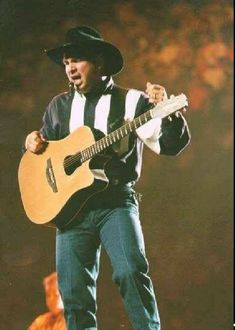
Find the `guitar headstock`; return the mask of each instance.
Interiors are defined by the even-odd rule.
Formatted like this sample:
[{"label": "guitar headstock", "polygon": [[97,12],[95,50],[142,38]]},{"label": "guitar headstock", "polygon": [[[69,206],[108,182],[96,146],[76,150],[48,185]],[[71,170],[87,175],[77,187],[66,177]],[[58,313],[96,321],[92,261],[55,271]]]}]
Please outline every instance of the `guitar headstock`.
[{"label": "guitar headstock", "polygon": [[180,110],[184,111],[185,112],[188,105],[188,101],[186,95],[182,93],[176,96],[172,95],[171,94],[170,98],[159,103],[153,108],[150,111],[152,118],[163,118],[167,117],[176,112]]}]

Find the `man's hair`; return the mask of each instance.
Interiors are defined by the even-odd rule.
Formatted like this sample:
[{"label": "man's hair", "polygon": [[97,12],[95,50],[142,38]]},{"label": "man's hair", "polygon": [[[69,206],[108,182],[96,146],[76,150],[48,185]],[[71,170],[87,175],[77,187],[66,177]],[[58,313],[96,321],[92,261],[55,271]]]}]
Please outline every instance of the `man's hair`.
[{"label": "man's hair", "polygon": [[86,60],[93,62],[96,62],[97,58],[98,58],[102,57],[101,53],[96,50],[90,49],[79,49],[74,47],[70,47],[66,49],[63,55],[63,58],[67,58],[71,57],[72,58],[76,58]]}]

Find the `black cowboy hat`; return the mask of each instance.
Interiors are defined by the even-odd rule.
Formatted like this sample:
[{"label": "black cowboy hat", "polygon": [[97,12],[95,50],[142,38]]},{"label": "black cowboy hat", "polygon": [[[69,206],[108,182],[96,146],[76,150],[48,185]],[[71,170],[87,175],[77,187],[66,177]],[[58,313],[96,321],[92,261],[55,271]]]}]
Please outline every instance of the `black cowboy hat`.
[{"label": "black cowboy hat", "polygon": [[58,64],[63,66],[63,59],[64,55],[71,55],[81,57],[86,59],[90,59],[94,58],[94,55],[101,55],[104,60],[104,64],[103,75],[112,75],[116,74],[122,70],[123,66],[123,58],[121,53],[118,48],[104,40],[97,31],[89,27],[85,26],[78,26],[68,30],[65,37],[65,43],[61,46],[51,49],[46,49],[45,51],[49,58]]}]

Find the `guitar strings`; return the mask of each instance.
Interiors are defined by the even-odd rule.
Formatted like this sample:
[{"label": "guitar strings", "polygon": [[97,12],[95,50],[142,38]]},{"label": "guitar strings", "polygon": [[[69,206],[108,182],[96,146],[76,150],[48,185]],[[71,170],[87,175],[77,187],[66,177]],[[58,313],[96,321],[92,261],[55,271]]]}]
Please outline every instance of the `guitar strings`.
[{"label": "guitar strings", "polygon": [[99,153],[109,146],[114,142],[118,141],[127,135],[135,129],[136,129],[148,121],[152,118],[151,115],[150,110],[142,114],[136,118],[132,121],[127,123],[101,139],[92,145],[83,150],[75,154],[64,160],[64,164],[65,168],[73,165],[77,162],[79,162],[83,163],[89,159],[91,159],[95,154]]}]

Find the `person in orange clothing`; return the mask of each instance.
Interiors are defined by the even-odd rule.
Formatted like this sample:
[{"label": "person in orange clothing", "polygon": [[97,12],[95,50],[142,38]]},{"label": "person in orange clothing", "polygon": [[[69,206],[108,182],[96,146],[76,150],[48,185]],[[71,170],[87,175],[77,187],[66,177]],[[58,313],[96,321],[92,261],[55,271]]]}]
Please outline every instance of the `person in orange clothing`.
[{"label": "person in orange clothing", "polygon": [[49,311],[45,313],[38,316],[32,323],[27,330],[66,330],[65,320],[63,313],[63,304],[59,292],[57,282],[57,274],[58,273],[54,272],[43,279],[43,285],[45,290],[46,298],[46,304],[49,310]]}]

